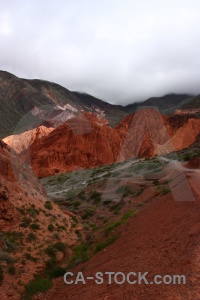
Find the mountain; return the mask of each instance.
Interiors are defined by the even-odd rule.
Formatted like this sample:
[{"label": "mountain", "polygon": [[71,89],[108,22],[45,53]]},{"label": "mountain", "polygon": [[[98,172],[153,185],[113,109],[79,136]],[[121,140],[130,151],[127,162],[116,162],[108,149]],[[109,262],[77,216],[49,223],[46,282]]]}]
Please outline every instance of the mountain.
[{"label": "mountain", "polygon": [[136,111],[137,107],[142,106],[154,106],[158,108],[161,113],[165,114],[169,114],[174,112],[174,110],[178,108],[184,104],[190,102],[193,98],[194,97],[188,94],[168,94],[161,97],[152,97],[144,101],[140,102],[138,102],[125,106],[125,111],[129,114],[135,111]]},{"label": "mountain", "polygon": [[183,104],[180,108],[180,110],[185,111],[187,113],[189,113],[189,111],[193,111],[198,112],[200,111],[200,96],[196,96],[198,97],[195,97],[190,101],[187,103]]},{"label": "mountain", "polygon": [[56,127],[74,116],[81,111],[86,111],[95,113],[99,118],[106,117],[112,126],[118,123],[126,114],[122,107],[109,104],[103,101],[89,95],[76,92],[72,92],[57,84],[42,80],[32,80],[22,79],[4,71],[0,71],[0,133],[2,137],[15,133],[18,133],[42,125]]},{"label": "mountain", "polygon": [[181,95],[171,94],[161,97],[153,97],[141,102],[130,104],[126,106],[117,105],[113,105],[85,93],[75,92],[69,90],[55,83],[37,79],[33,80],[23,79],[5,71],[0,71],[0,137],[4,137],[13,134],[17,134],[43,125],[47,127],[56,127],[76,116],[82,111],[91,112],[99,118],[107,118],[109,126],[114,127],[124,118],[129,114],[136,111],[138,106],[156,106],[163,113],[172,113],[184,103],[189,102],[193,99],[192,96],[185,94]]}]

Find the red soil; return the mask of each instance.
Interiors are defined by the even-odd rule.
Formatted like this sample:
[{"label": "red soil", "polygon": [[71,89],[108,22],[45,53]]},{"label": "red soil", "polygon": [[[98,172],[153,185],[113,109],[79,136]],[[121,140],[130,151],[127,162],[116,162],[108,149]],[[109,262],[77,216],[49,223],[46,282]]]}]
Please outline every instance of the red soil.
[{"label": "red soil", "polygon": [[45,296],[43,295],[41,299],[46,299],[50,300],[57,299],[62,300],[66,299],[97,300],[119,300],[123,299],[130,300],[150,299],[151,300],[159,299],[173,300],[177,299],[182,300],[195,300],[200,299],[200,290],[198,281],[200,264],[200,223],[199,218],[200,208],[199,175],[190,173],[187,177],[188,178],[196,200],[192,202],[174,201],[171,193],[161,196],[157,196],[149,200],[140,211],[125,224],[121,226],[121,236],[115,243],[107,247],[96,255],[89,261],[73,270],[74,274],[82,270],[85,277],[92,276],[97,272],[122,272],[126,273],[133,272],[150,272],[150,278],[157,274],[164,275],[182,274],[186,276],[187,280],[187,285],[130,285],[126,283],[121,285],[112,284],[110,285],[106,282],[102,285],[98,285],[88,279],[86,286],[80,283],[77,285],[67,285],[63,282],[63,278],[56,279],[53,289]]}]

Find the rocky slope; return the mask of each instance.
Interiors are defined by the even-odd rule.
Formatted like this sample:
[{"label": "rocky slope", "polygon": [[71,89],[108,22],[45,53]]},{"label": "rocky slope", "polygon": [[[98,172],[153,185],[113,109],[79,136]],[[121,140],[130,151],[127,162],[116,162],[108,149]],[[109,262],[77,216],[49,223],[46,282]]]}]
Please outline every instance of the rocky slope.
[{"label": "rocky slope", "polygon": [[[82,230],[79,222],[75,223],[72,219],[73,214],[64,212],[56,205],[47,200],[43,187],[39,184],[38,180],[32,173],[29,167],[21,164],[18,158],[14,153],[10,154],[10,150],[2,140],[0,143],[0,166],[1,170],[0,179],[0,286],[0,299],[19,299],[21,294],[24,290],[24,286],[30,281],[34,279],[34,274],[45,269],[49,257],[45,249],[49,246],[55,245],[58,241],[69,248],[74,245],[77,241],[76,229]],[[57,250],[55,260],[60,261],[65,256],[67,258],[70,252],[66,255]],[[52,230],[47,229],[51,223]]]},{"label": "rocky slope", "polygon": [[[109,234],[107,237],[112,237],[117,235],[117,239],[110,245],[104,244],[104,248],[88,261],[75,268],[70,270],[74,275],[73,279],[74,281],[78,272],[83,272],[84,278],[86,278],[86,284],[65,284],[62,277],[55,280],[53,289],[39,299],[49,300],[57,298],[64,300],[66,296],[73,300],[80,298],[84,300],[89,299],[119,300],[126,299],[175,300],[200,299],[199,276],[200,259],[199,250],[199,237],[200,227],[199,218],[200,204],[199,181],[199,173],[186,170],[185,173],[187,180],[195,198],[195,201],[175,201],[173,194],[170,190],[166,190],[163,194],[159,192],[160,182],[154,186],[153,182],[148,184],[145,188],[144,192],[136,197],[132,195],[127,196],[127,202],[136,212],[126,223],[119,226]],[[184,275],[186,278],[186,284],[145,284],[144,281],[140,284],[129,284],[127,281],[122,284],[116,284],[112,279],[112,284],[108,284],[108,276],[104,272],[123,272],[126,276],[129,272],[142,273],[149,272],[147,279],[151,282],[155,275]],[[185,191],[185,187],[181,181],[176,180],[177,176],[182,173],[177,170],[174,178],[171,178],[171,182],[176,188],[181,198]],[[104,282],[101,284],[96,284],[94,280],[87,280],[87,277],[95,276],[98,271],[104,274]],[[121,282],[122,276],[120,275],[116,278]],[[130,181],[135,179],[135,176],[129,178]],[[133,182],[130,187],[135,188]],[[130,277],[137,280],[137,277]]]}]

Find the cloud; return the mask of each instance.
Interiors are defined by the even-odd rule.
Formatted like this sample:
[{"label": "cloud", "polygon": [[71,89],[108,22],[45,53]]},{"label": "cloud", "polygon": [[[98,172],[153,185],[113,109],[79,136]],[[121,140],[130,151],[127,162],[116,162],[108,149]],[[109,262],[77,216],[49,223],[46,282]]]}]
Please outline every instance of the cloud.
[{"label": "cloud", "polygon": [[27,1],[23,0],[15,1],[8,0],[4,1],[0,0],[0,69],[9,71],[20,77],[45,79],[59,83],[69,89],[83,91],[112,103],[128,104],[134,101],[143,100],[149,97],[162,95],[169,92],[186,93],[200,93],[200,60],[199,56],[200,36],[200,1],[171,1],[143,0],[139,1],[105,0],[94,1],[90,0],[58,1]]}]

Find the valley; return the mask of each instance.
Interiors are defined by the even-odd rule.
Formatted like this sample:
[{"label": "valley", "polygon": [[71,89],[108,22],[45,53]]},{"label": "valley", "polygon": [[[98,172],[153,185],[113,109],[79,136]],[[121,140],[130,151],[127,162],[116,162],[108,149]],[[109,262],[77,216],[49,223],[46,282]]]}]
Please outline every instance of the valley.
[{"label": "valley", "polygon": [[[122,299],[175,299],[199,299],[200,291],[198,286],[199,250],[199,203],[200,197],[199,188],[200,124],[198,106],[200,97],[187,94],[179,95],[171,94],[161,97],[153,97],[142,102],[126,106],[112,105],[87,94],[70,91],[56,84],[47,81],[22,79],[6,72],[0,71],[0,100],[2,105],[0,109],[0,130],[2,139],[0,145],[0,299],[48,300],[55,299],[83,299],[107,300]],[[91,276],[94,272],[111,270],[127,272],[147,270],[153,274],[185,274],[189,282],[184,286],[129,286],[106,285],[98,286],[91,282],[85,286],[69,286],[64,283],[63,276],[66,271],[82,271]]]}]

